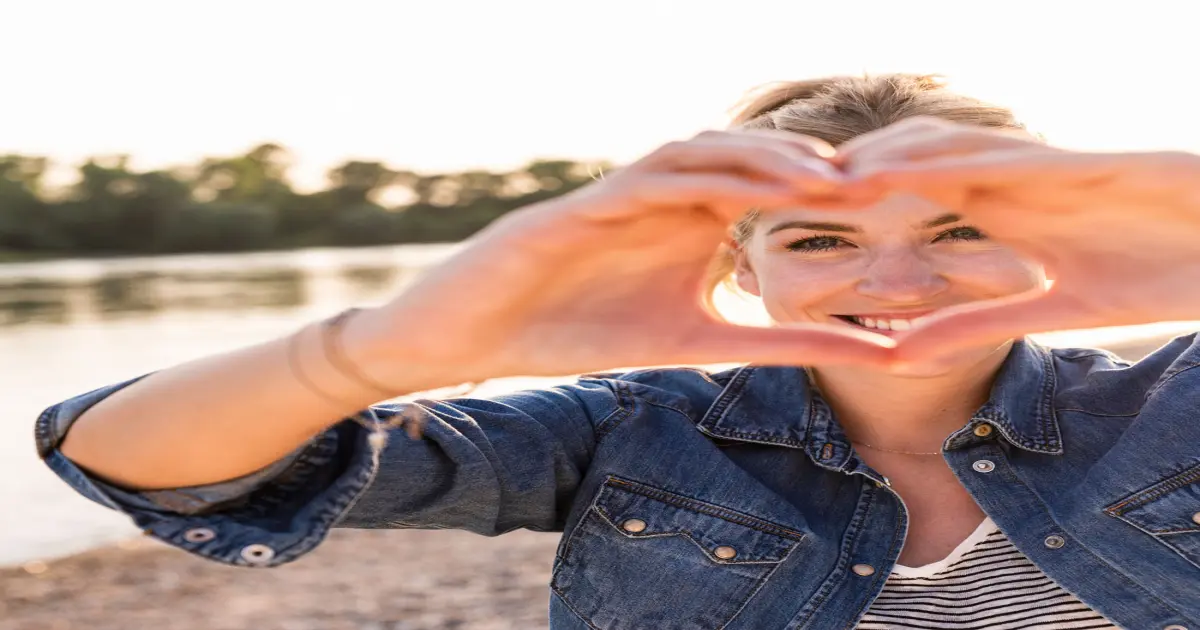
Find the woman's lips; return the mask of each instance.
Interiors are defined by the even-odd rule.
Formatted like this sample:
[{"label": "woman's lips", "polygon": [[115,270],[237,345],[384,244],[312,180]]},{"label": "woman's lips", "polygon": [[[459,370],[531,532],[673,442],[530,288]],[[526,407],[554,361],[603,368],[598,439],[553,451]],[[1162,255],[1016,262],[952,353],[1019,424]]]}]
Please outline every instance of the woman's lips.
[{"label": "woman's lips", "polygon": [[881,334],[889,335],[908,330],[919,324],[921,318],[929,315],[932,311],[914,312],[900,313],[881,313],[846,315],[834,315],[837,319],[853,326]]}]

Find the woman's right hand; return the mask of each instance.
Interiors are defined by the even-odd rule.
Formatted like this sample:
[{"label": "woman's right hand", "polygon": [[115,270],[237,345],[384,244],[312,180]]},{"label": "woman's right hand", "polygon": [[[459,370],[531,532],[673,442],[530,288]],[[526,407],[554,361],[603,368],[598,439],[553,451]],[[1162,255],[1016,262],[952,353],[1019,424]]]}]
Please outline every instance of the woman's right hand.
[{"label": "woman's right hand", "polygon": [[422,389],[508,376],[568,375],[625,367],[742,362],[796,365],[885,362],[891,342],[882,335],[816,324],[766,328],[732,325],[709,311],[702,290],[706,272],[730,225],[754,207],[764,211],[807,203],[838,204],[839,171],[824,160],[834,149],[817,139],[775,131],[706,132],[689,141],[669,143],[635,163],[571,193],[508,214],[469,240],[463,250],[429,271],[389,303],[356,315],[345,330],[347,349],[375,359],[363,368],[378,380]]}]

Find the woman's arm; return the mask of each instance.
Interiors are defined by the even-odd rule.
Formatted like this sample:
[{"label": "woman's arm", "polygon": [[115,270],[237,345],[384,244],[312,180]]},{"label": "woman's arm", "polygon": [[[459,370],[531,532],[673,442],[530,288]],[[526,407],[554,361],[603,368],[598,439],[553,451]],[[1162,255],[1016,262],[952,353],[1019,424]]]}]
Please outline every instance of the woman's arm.
[{"label": "woman's arm", "polygon": [[[728,324],[707,311],[700,294],[708,266],[730,225],[752,207],[767,209],[793,206],[814,192],[827,198],[834,179],[815,140],[787,133],[712,133],[666,146],[601,181],[564,196],[511,213],[489,226],[446,262],[434,268],[388,304],[352,317],[343,333],[349,361],[397,394],[507,376],[560,376],[614,368],[747,361],[770,363],[884,362],[888,339],[842,326],[747,328]],[[267,466],[340,420],[387,396],[334,368],[322,354],[318,332],[310,327],[297,340],[298,364],[326,397],[300,383],[288,366],[291,337],[161,370],[85,408],[69,431],[61,427],[39,445],[44,453],[53,448],[98,477],[132,490],[192,486],[232,479]]]},{"label": "woman's arm", "polygon": [[[133,491],[205,485],[236,478],[266,467],[332,425],[389,396],[333,366],[323,350],[322,332],[312,324],[293,334],[225,354],[202,358],[152,374],[99,401],[75,420],[60,447],[64,456],[104,481]],[[416,353],[405,353],[394,340],[379,339],[372,320],[379,316],[367,309],[344,322],[340,335],[346,358],[366,374],[386,374],[394,396],[456,384],[444,365],[442,374],[452,381],[440,382],[431,370],[422,370]],[[299,369],[319,392],[299,381],[294,370]]]}]

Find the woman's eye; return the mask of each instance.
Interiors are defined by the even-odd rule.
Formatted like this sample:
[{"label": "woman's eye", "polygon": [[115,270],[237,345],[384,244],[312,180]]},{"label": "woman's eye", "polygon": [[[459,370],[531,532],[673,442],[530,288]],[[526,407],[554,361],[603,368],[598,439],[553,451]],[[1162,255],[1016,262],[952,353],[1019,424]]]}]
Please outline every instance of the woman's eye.
[{"label": "woman's eye", "polygon": [[832,250],[837,248],[842,245],[852,245],[839,237],[825,236],[817,236],[793,241],[786,246],[789,250],[794,251],[815,252]]},{"label": "woman's eye", "polygon": [[959,226],[944,231],[936,236],[933,242],[948,240],[954,241],[983,240],[987,238],[983,233],[976,228],[968,226]]}]

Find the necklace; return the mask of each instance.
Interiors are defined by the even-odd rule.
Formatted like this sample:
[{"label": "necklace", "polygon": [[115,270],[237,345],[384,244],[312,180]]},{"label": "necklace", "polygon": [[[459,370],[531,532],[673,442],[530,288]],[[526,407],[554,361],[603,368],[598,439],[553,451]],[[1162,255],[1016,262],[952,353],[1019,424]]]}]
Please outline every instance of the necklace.
[{"label": "necklace", "polygon": [[851,443],[860,445],[877,450],[896,453],[912,455],[941,455],[941,451],[935,452],[927,452],[923,453],[919,452],[910,452],[887,449],[877,447],[864,443],[851,440]]},{"label": "necklace", "polygon": [[[935,452],[927,452],[925,453],[901,451],[881,448],[864,443],[850,440],[851,443],[860,445],[877,450],[902,454],[915,455],[941,455],[941,451]],[[815,375],[808,366],[802,368],[805,373],[810,386],[814,392],[819,392],[816,381]]]}]

